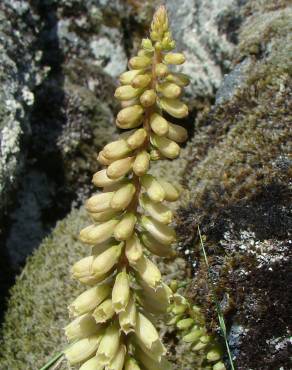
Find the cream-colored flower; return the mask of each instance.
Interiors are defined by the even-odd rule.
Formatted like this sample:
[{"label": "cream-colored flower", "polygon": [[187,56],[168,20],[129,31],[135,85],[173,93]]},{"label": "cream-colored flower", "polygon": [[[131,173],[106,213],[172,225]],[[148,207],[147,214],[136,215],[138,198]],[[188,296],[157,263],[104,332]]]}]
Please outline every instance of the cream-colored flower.
[{"label": "cream-colored flower", "polygon": [[96,354],[97,358],[98,359],[100,364],[104,365],[108,365],[112,359],[113,359],[117,352],[119,348],[120,340],[120,333],[119,328],[116,322],[108,326],[105,333],[102,337]]},{"label": "cream-colored flower", "polygon": [[105,368],[105,370],[122,370],[124,366],[124,362],[127,349],[126,348],[124,345],[120,345],[118,351],[115,356]]},{"label": "cream-colored flower", "polygon": [[136,318],[137,316],[135,299],[134,299],[133,295],[132,295],[129,300],[128,304],[124,311],[120,312],[119,315],[119,323],[122,331],[126,334],[130,333],[130,332],[134,331],[136,323]]},{"label": "cream-colored flower", "polygon": [[114,286],[112,292],[112,304],[115,311],[117,313],[124,311],[125,311],[127,305],[129,300],[130,295],[130,291],[129,278],[127,272],[124,270],[117,275]]},{"label": "cream-colored flower", "polygon": [[73,341],[77,339],[81,339],[92,335],[97,333],[100,329],[99,327],[94,320],[91,314],[92,313],[87,313],[80,316],[75,319],[69,324],[64,328],[66,336],[68,340],[69,341]]},{"label": "cream-colored flower", "polygon": [[102,334],[97,334],[80,340],[71,345],[69,348],[64,351],[64,353],[68,361],[73,365],[82,362],[86,360],[95,353],[98,347],[100,342],[101,342]]},{"label": "cream-colored flower", "polygon": [[110,319],[114,316],[115,312],[112,305],[112,301],[110,297],[109,299],[107,299],[103,302],[96,308],[95,309],[92,314],[92,318],[94,318],[95,322],[98,323],[104,323]]}]

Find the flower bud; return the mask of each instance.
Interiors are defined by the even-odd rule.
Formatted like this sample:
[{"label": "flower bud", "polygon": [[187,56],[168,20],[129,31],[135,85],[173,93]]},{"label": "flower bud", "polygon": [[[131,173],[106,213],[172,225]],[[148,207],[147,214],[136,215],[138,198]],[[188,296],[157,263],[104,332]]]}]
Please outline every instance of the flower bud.
[{"label": "flower bud", "polygon": [[92,336],[80,340],[75,343],[74,343],[67,349],[64,352],[65,355],[70,364],[73,365],[86,360],[95,353],[99,345],[101,339],[101,335],[92,335]]},{"label": "flower bud", "polygon": [[172,212],[169,208],[162,204],[153,202],[146,194],[143,194],[140,198],[140,203],[143,208],[148,212],[150,216],[154,218],[155,220],[164,224],[168,224],[172,222],[173,216]]},{"label": "flower bud", "polygon": [[90,212],[98,212],[107,211],[111,208],[110,204],[114,194],[114,192],[108,192],[106,193],[100,193],[92,196],[86,201],[85,206],[86,210]]},{"label": "flower bud", "polygon": [[139,152],[136,157],[133,166],[133,172],[138,176],[142,176],[146,174],[149,168],[150,164],[150,157],[147,151],[144,150],[144,151]]},{"label": "flower bud", "polygon": [[136,217],[134,213],[126,213],[122,218],[118,225],[116,227],[114,231],[114,235],[115,239],[120,241],[129,239],[133,233],[136,222]]},{"label": "flower bud", "polygon": [[110,362],[108,366],[107,365],[106,370],[122,370],[124,366],[124,362],[126,353],[126,347],[123,345],[121,345],[118,350],[118,351],[115,356]]},{"label": "flower bud", "polygon": [[170,73],[172,74],[168,74],[166,78],[166,81],[175,83],[176,84],[181,87],[185,87],[185,86],[189,85],[190,81],[188,76],[186,74],[180,73]]},{"label": "flower bud", "polygon": [[92,269],[95,275],[100,276],[105,274],[110,271],[117,263],[121,254],[123,243],[118,244],[120,245],[116,245],[111,247],[105,251],[95,258],[92,265]]},{"label": "flower bud", "polygon": [[198,342],[194,345],[192,346],[192,350],[195,351],[200,351],[205,348],[207,347],[207,343],[204,343],[200,341]]},{"label": "flower bud", "polygon": [[162,154],[162,155],[166,157],[166,158],[173,159],[179,156],[180,150],[180,149],[179,145],[175,142],[165,137],[160,136],[153,134],[151,137],[151,141],[153,145],[157,147]]},{"label": "flower bud", "polygon": [[112,209],[117,210],[123,210],[127,208],[130,203],[131,202],[136,190],[135,186],[131,183],[127,183],[129,184],[124,185],[118,190],[115,193],[111,201],[111,205]]},{"label": "flower bud", "polygon": [[127,258],[130,264],[134,264],[142,257],[143,253],[142,247],[140,241],[138,237],[134,234],[131,238],[126,241],[126,245],[125,252]]},{"label": "flower bud", "polygon": [[127,174],[132,168],[132,164],[133,164],[135,158],[133,157],[127,157],[122,159],[121,159],[114,161],[116,162],[111,163],[107,169],[107,176],[112,179],[116,179]]},{"label": "flower bud", "polygon": [[218,362],[213,366],[213,370],[226,370],[226,368],[223,362],[221,361],[219,362]]},{"label": "flower bud", "polygon": [[156,94],[154,90],[153,89],[149,89],[149,90],[144,91],[142,95],[140,97],[140,101],[143,107],[149,107],[156,103]]},{"label": "flower bud", "polygon": [[144,255],[134,263],[131,264],[134,269],[139,273],[139,275],[143,281],[151,287],[156,289],[159,284],[161,281],[161,275],[160,271],[156,265],[146,257]]},{"label": "flower bud", "polygon": [[139,148],[144,143],[147,136],[147,133],[145,129],[143,128],[136,130],[134,133],[127,138],[127,142],[131,149],[133,150]]},{"label": "flower bud", "polygon": [[108,365],[112,359],[113,359],[117,352],[119,348],[120,338],[120,333],[119,328],[116,322],[107,327],[105,334],[103,335],[98,348],[96,355],[98,360],[101,365]]},{"label": "flower bud", "polygon": [[150,84],[151,80],[151,75],[147,74],[142,74],[135,77],[132,82],[132,86],[135,88],[144,88],[148,86]]},{"label": "flower bud", "polygon": [[182,143],[186,141],[188,136],[187,130],[183,127],[178,125],[173,124],[169,122],[168,121],[169,127],[169,131],[168,129],[167,137],[172,140],[179,143]]},{"label": "flower bud", "polygon": [[111,209],[109,210],[96,213],[90,213],[90,216],[94,221],[99,222],[103,222],[108,221],[118,216],[119,215],[118,211],[116,211]]},{"label": "flower bud", "polygon": [[134,99],[121,101],[120,106],[121,104],[121,108],[131,107],[135,105],[139,104],[139,97],[135,98]]},{"label": "flower bud", "polygon": [[151,40],[149,38],[145,38],[143,39],[142,40],[141,45],[143,49],[149,51],[153,51],[153,46]]},{"label": "flower bud", "polygon": [[122,331],[126,334],[130,333],[130,332],[134,331],[134,330],[136,323],[136,305],[133,296],[131,296],[129,300],[128,304],[124,311],[120,312],[119,315],[119,323]]},{"label": "flower bud", "polygon": [[135,359],[131,357],[128,357],[128,358],[125,363],[125,370],[141,370],[141,369],[138,365]]},{"label": "flower bud", "polygon": [[150,158],[152,161],[156,161],[163,158],[162,154],[158,151],[160,150],[155,149],[151,149],[150,154]]},{"label": "flower bud", "polygon": [[169,126],[167,120],[157,113],[153,113],[150,118],[150,124],[151,128],[154,132],[156,134],[160,136],[163,136],[167,134],[169,129]]},{"label": "flower bud", "polygon": [[102,370],[105,368],[99,364],[97,357],[93,357],[87,361],[81,366],[79,370]]},{"label": "flower bud", "polygon": [[95,257],[94,256],[90,256],[82,259],[74,264],[72,268],[72,274],[73,278],[77,279],[81,282],[85,284],[93,284],[98,282],[102,280],[103,276],[95,276],[95,275],[92,270],[92,265]]},{"label": "flower bud", "polygon": [[211,362],[219,361],[221,357],[220,349],[215,347],[208,351],[208,352],[206,356],[207,360]]},{"label": "flower bud", "polygon": [[180,101],[176,99],[173,99],[163,98],[159,100],[160,107],[172,116],[176,118],[183,118],[187,116],[188,114],[188,108],[185,104]]},{"label": "flower bud", "polygon": [[106,157],[105,156],[103,152],[104,151],[100,151],[97,157],[98,162],[103,165],[106,165],[107,166],[111,164],[114,160],[109,159]]},{"label": "flower bud", "polygon": [[91,225],[81,230],[80,235],[80,240],[85,243],[95,245],[103,242],[110,238],[113,234],[114,229],[117,224],[118,224],[118,220],[111,220],[104,223],[97,225]]},{"label": "flower bud", "polygon": [[69,306],[69,311],[72,316],[76,316],[84,314],[89,312],[101,303],[111,292],[111,288],[109,284],[101,284],[87,290],[77,297]]},{"label": "flower bud", "polygon": [[121,139],[110,143],[105,146],[103,150],[103,154],[106,158],[111,159],[119,159],[127,155],[131,152],[131,148],[130,148],[125,140]]},{"label": "flower bud", "polygon": [[141,238],[142,241],[144,245],[149,251],[155,255],[162,257],[171,257],[176,254],[175,253],[170,247],[169,245],[165,245],[161,243],[160,243],[155,239],[150,234],[146,232],[147,233],[142,233]]},{"label": "flower bud", "polygon": [[122,178],[115,179],[111,179],[107,176],[106,172],[106,168],[95,173],[92,180],[93,184],[98,187],[104,187],[112,185],[118,183],[121,179]]},{"label": "flower bud", "polygon": [[163,60],[166,64],[170,64],[179,65],[184,63],[185,61],[185,56],[183,54],[179,53],[169,53],[164,56]]},{"label": "flower bud", "polygon": [[137,57],[132,57],[129,61],[129,66],[130,68],[135,70],[138,69],[143,69],[149,67],[151,64],[152,60],[150,57],[142,56],[135,56]]},{"label": "flower bud", "polygon": [[79,339],[85,338],[97,333],[99,327],[98,326],[90,313],[87,313],[80,316],[75,319],[68,325],[64,328],[66,337],[69,342]]},{"label": "flower bud", "polygon": [[187,319],[183,319],[179,321],[178,321],[176,325],[179,330],[186,330],[191,328],[195,323],[195,321],[191,318],[185,318]]},{"label": "flower bud", "polygon": [[117,118],[117,126],[124,129],[134,128],[140,125],[141,124],[140,120],[142,115],[144,111],[142,107],[142,106],[137,104],[123,109],[118,113]]},{"label": "flower bud", "polygon": [[147,175],[142,176],[141,179],[142,186],[143,186],[151,200],[155,202],[159,202],[163,201],[165,196],[165,192],[164,190],[158,181],[151,175],[145,174]]},{"label": "flower bud", "polygon": [[175,241],[176,237],[175,232],[173,229],[166,225],[160,223],[150,217],[142,216],[141,221],[144,228],[159,242],[166,245],[169,245]]},{"label": "flower bud", "polygon": [[159,179],[158,181],[165,193],[165,200],[168,201],[172,202],[178,200],[180,193],[178,189],[175,186],[168,182],[160,178]]},{"label": "flower bud", "polygon": [[139,69],[137,70],[133,70],[127,71],[121,74],[119,78],[120,83],[123,85],[129,85],[131,84],[133,79],[138,75],[144,71]]},{"label": "flower bud", "polygon": [[127,271],[122,271],[117,275],[113,289],[112,294],[112,304],[115,311],[117,313],[124,311],[128,303],[130,295],[129,277],[128,276],[126,272]]},{"label": "flower bud", "polygon": [[204,332],[204,330],[200,328],[193,328],[191,332],[187,334],[182,338],[184,342],[189,343],[193,343],[197,341]]},{"label": "flower bud", "polygon": [[167,65],[166,65],[162,63],[158,63],[155,67],[155,74],[159,77],[165,77],[168,73],[169,72],[168,69]]},{"label": "flower bud", "polygon": [[173,83],[168,82],[164,82],[156,85],[156,87],[157,91],[163,94],[166,98],[170,98],[173,99],[178,97],[181,93],[181,88],[177,85]]},{"label": "flower bud", "polygon": [[166,350],[160,340],[159,335],[157,331],[154,326],[149,319],[148,319],[142,314],[138,312],[136,322],[135,333],[138,339],[147,350],[156,358],[160,361],[161,360],[161,356],[165,354]]},{"label": "flower bud", "polygon": [[112,300],[109,298],[103,302],[93,311],[92,316],[94,319],[96,323],[104,323],[110,319],[114,316],[115,312],[112,305]]},{"label": "flower bud", "polygon": [[130,85],[125,85],[118,87],[115,92],[114,96],[119,100],[125,101],[130,100],[135,98],[141,94],[141,89],[138,88],[138,89],[135,88]]}]

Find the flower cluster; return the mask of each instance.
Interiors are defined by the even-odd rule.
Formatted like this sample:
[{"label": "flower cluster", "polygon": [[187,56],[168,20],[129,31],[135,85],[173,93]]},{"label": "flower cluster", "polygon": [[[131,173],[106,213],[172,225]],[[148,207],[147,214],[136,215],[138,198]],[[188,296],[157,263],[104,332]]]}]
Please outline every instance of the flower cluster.
[{"label": "flower cluster", "polygon": [[82,364],[79,370],[92,370],[105,369],[110,370],[171,369],[171,366],[164,357],[166,350],[152,321],[154,315],[166,313],[172,300],[172,291],[162,280],[158,267],[148,258],[150,253],[163,257],[172,256],[171,244],[177,239],[174,230],[169,226],[173,218],[172,212],[163,202],[176,201],[179,197],[179,188],[160,178],[156,178],[148,173],[151,161],[176,158],[180,152],[180,144],[186,140],[188,134],[184,128],[168,121],[165,117],[164,112],[175,118],[182,118],[188,115],[188,107],[179,99],[183,88],[190,82],[185,74],[169,71],[169,66],[182,64],[185,59],[183,54],[170,52],[176,46],[170,34],[166,10],[162,5],[156,11],[151,25],[150,38],[143,39],[138,55],[129,60],[129,70],[120,76],[121,85],[116,89],[115,97],[121,101],[122,108],[117,116],[116,123],[119,128],[125,130],[117,140],[106,145],[98,156],[98,161],[106,167],[93,175],[93,183],[104,191],[94,195],[87,200],[86,208],[94,223],[80,231],[80,240],[92,247],[92,253],[75,264],[72,269],[73,277],[90,287],[70,304],[69,313],[75,318],[65,329],[68,340],[74,342],[65,353],[67,358],[71,364]]}]

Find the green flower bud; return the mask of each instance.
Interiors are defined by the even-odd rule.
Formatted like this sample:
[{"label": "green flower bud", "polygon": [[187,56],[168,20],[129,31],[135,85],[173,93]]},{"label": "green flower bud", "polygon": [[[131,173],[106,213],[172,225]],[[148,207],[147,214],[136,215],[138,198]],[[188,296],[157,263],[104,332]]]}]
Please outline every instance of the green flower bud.
[{"label": "green flower bud", "polygon": [[148,89],[150,90],[146,90],[140,97],[140,101],[143,107],[149,107],[156,103],[156,94],[154,90],[152,89]]},{"label": "green flower bud", "polygon": [[143,73],[143,69],[139,70],[140,69],[136,70],[132,70],[124,72],[119,78],[120,83],[123,85],[129,85],[131,84],[133,79],[138,75],[142,73]]},{"label": "green flower bud", "polygon": [[178,200],[180,194],[179,190],[175,186],[168,182],[160,178],[157,180],[163,189],[164,193],[164,200],[172,202]]},{"label": "green flower bud", "polygon": [[153,46],[151,40],[149,38],[145,38],[143,39],[142,40],[141,45],[143,49],[149,51],[153,51]]},{"label": "green flower bud", "polygon": [[167,134],[169,129],[169,125],[166,119],[165,119],[160,115],[157,113],[153,113],[150,118],[150,124],[151,128],[155,134],[160,135],[158,136],[163,136]]},{"label": "green flower bud", "polygon": [[143,194],[140,198],[140,203],[143,208],[148,212],[150,216],[154,218],[155,220],[164,224],[168,224],[172,222],[173,216],[172,212],[169,208],[162,204],[153,202],[146,194]]},{"label": "green flower bud", "polygon": [[221,361],[219,362],[218,362],[213,366],[213,370],[226,370],[226,368],[223,362]]},{"label": "green flower bud", "polygon": [[142,176],[146,174],[149,168],[150,164],[150,157],[147,151],[142,151],[138,153],[135,159],[133,166],[133,172],[138,176]]},{"label": "green flower bud", "polygon": [[129,66],[130,68],[135,70],[139,69],[143,69],[148,67],[151,65],[152,61],[153,60],[149,57],[145,56],[135,56],[137,57],[132,57],[129,61]]},{"label": "green flower bud", "polygon": [[129,357],[126,361],[125,364],[125,370],[141,370],[141,369],[138,365],[134,358]]},{"label": "green flower bud", "polygon": [[192,343],[198,341],[200,337],[203,333],[204,332],[203,329],[193,329],[190,333],[186,334],[182,339],[187,343]]},{"label": "green flower bud", "polygon": [[132,86],[135,88],[144,88],[148,86],[150,84],[151,80],[151,75],[149,74],[142,74],[135,77],[132,82]]},{"label": "green flower bud", "polygon": [[141,177],[141,181],[142,185],[145,189],[149,197],[155,202],[160,202],[164,200],[165,196],[165,192],[163,188],[157,180],[152,176],[147,174]]},{"label": "green flower bud", "polygon": [[206,357],[208,361],[213,362],[220,360],[221,356],[221,352],[220,352],[219,348],[216,348],[216,347],[208,351],[207,355]]},{"label": "green flower bud", "polygon": [[177,85],[181,87],[185,87],[185,86],[189,85],[190,81],[189,77],[185,74],[181,73],[170,73],[172,74],[168,74],[166,78],[166,81],[175,83]]},{"label": "green flower bud", "polygon": [[169,53],[165,55],[163,60],[166,64],[170,64],[179,65],[184,63],[185,61],[185,56],[183,54],[179,53]]},{"label": "green flower bud", "polygon": [[167,135],[168,138],[176,142],[181,143],[185,142],[187,139],[188,135],[187,131],[184,127],[170,123],[171,122],[168,122],[169,128]]},{"label": "green flower bud", "polygon": [[164,82],[156,85],[156,87],[157,91],[161,93],[167,98],[174,99],[180,96],[181,92],[181,88],[177,85],[173,83],[169,82]]},{"label": "green flower bud", "polygon": [[143,227],[159,242],[163,244],[168,245],[172,244],[175,240],[176,239],[176,235],[174,230],[168,226],[160,223],[150,217],[142,216],[141,221]]},{"label": "green flower bud", "polygon": [[158,63],[157,65],[156,63],[155,70],[155,74],[159,77],[165,77],[168,73],[168,69],[167,65],[166,65],[162,63]]},{"label": "green flower bud", "polygon": [[180,148],[178,144],[175,142],[165,137],[159,136],[155,134],[151,136],[151,141],[154,146],[158,148],[162,155],[166,157],[166,158],[173,159],[179,156],[180,152]]},{"label": "green flower bud", "polygon": [[194,325],[195,321],[191,318],[185,318],[187,319],[180,320],[176,325],[179,330],[185,330],[189,329]]},{"label": "green flower bud", "polygon": [[118,100],[122,100],[125,101],[133,99],[140,95],[141,91],[141,89],[137,89],[133,87],[130,85],[124,85],[117,88],[114,95]]}]

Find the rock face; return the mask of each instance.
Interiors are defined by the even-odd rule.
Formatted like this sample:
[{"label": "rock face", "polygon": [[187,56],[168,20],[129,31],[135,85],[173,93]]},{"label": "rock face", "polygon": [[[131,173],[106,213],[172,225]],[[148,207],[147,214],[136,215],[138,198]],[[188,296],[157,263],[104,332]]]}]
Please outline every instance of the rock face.
[{"label": "rock face", "polygon": [[[160,164],[154,171],[181,179],[185,189],[176,221],[180,241],[178,246],[188,262],[192,273],[190,297],[203,308],[211,331],[218,332],[217,320],[207,280],[207,271],[200,252],[197,230],[198,225],[206,239],[205,245],[218,298],[225,317],[236,368],[240,370],[289,370],[289,326],[291,318],[288,285],[291,280],[291,210],[289,180],[291,176],[291,79],[291,37],[292,11],[284,1],[247,2],[221,1],[189,1],[176,8],[178,2],[168,1],[179,48],[184,49],[191,61],[188,67],[194,81],[189,96],[196,113],[194,126],[190,130],[193,135],[179,160]],[[50,66],[42,84],[34,90],[35,100],[30,121],[33,137],[37,137],[29,149],[29,170],[23,183],[28,190],[19,192],[20,206],[13,216],[22,239],[33,232],[20,223],[29,215],[34,226],[44,215],[51,216],[37,228],[47,231],[55,220],[67,211],[73,196],[64,185],[72,187],[75,199],[78,188],[80,200],[90,189],[83,186],[96,168],[95,153],[102,144],[113,136],[113,114],[116,108],[110,99],[121,63],[136,45],[151,8],[147,4],[131,6],[115,1],[64,1],[59,2],[49,1],[34,4],[33,11],[41,16],[43,50],[57,51],[44,56],[43,67]],[[69,276],[69,267],[83,252],[75,237],[86,221],[83,211],[74,210],[56,228],[29,260],[12,290],[3,330],[3,341],[1,348],[0,367],[23,370],[23,364],[32,369],[39,369],[54,352],[58,352],[64,343],[60,328],[68,322],[66,306],[77,294],[79,289]],[[177,369],[188,370],[193,369],[191,354],[178,350]],[[233,44],[239,40],[232,61],[232,70],[219,87],[220,80],[228,68]],[[24,204],[35,202],[41,198],[39,211],[30,214]],[[17,243],[14,238],[17,233],[11,229],[8,239],[11,247]],[[30,183],[44,186],[52,191],[34,191]],[[215,104],[209,108],[217,87]],[[58,172],[57,182],[50,182]],[[118,54],[111,57],[114,49]]]}]

